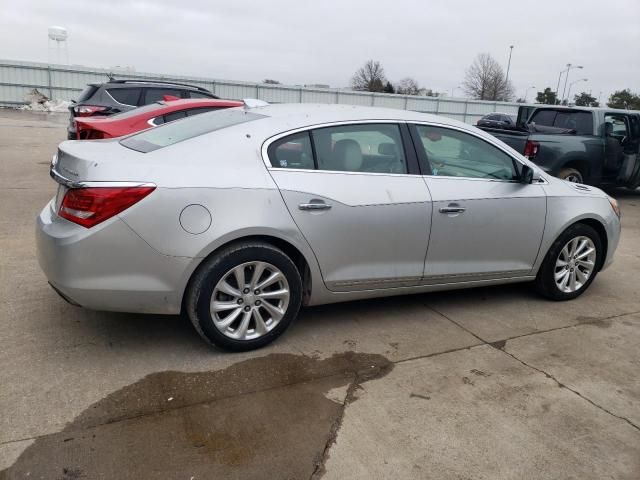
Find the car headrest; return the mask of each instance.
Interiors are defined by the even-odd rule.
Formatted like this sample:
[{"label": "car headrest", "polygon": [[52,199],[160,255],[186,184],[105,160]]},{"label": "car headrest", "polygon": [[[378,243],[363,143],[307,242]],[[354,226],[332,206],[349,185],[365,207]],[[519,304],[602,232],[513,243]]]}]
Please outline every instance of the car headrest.
[{"label": "car headrest", "polygon": [[363,160],[361,148],[358,142],[352,139],[343,139],[335,143],[333,151],[331,168],[335,170],[346,171],[358,171],[362,164]]},{"label": "car headrest", "polygon": [[378,147],[378,153],[382,155],[393,156],[395,156],[397,152],[396,151],[396,147],[395,143],[389,142],[385,142],[387,143],[380,143]]}]

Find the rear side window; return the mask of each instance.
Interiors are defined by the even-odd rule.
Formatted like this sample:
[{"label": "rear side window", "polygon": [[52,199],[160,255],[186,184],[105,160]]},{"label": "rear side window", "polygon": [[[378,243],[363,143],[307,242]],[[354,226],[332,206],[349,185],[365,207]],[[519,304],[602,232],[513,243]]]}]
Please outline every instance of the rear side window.
[{"label": "rear side window", "polygon": [[182,90],[177,89],[157,88],[147,88],[145,92],[144,104],[147,104],[164,100],[164,95],[169,95],[174,97],[181,98]]},{"label": "rear side window", "polygon": [[110,88],[112,89],[107,89],[107,91],[111,97],[119,103],[131,106],[137,106],[140,95],[141,89],[139,88]]},{"label": "rear side window", "polygon": [[274,142],[269,146],[268,155],[272,166],[278,168],[305,169],[314,169],[314,162],[312,149],[309,132],[302,132],[285,137]]},{"label": "rear side window", "polygon": [[216,98],[213,95],[201,92],[193,91],[186,91],[187,97],[187,98],[200,99],[205,99]]},{"label": "rear side window", "polygon": [[531,121],[538,125],[574,130],[579,135],[593,135],[593,120],[592,113],[584,111],[540,110],[533,114]]},{"label": "rear side window", "polygon": [[212,111],[220,110],[221,109],[225,107],[198,107],[200,108],[195,108],[187,110],[186,109],[187,116],[191,116]]},{"label": "rear side window", "polygon": [[224,109],[215,112],[211,112],[186,118],[182,121],[169,123],[125,138],[119,142],[123,146],[143,153],[147,153],[195,137],[218,130],[267,117],[262,115],[237,109]]},{"label": "rear side window", "polygon": [[100,87],[93,85],[88,85],[82,92],[78,98],[77,101],[78,103],[83,102],[91,98],[98,89]]},{"label": "rear side window", "polygon": [[172,112],[164,115],[164,123],[172,122],[172,121],[184,118],[186,118],[187,115],[185,111],[175,111],[177,112]]},{"label": "rear side window", "polygon": [[348,125],[323,128],[312,130],[312,134],[319,170],[403,174],[407,174],[407,164],[398,124],[363,124],[361,125]]},{"label": "rear side window", "polygon": [[278,140],[270,145],[268,155],[272,166],[277,168],[312,169],[331,171],[396,174],[406,174],[408,170],[399,126],[395,124],[354,124],[314,129],[307,132],[296,133]]}]

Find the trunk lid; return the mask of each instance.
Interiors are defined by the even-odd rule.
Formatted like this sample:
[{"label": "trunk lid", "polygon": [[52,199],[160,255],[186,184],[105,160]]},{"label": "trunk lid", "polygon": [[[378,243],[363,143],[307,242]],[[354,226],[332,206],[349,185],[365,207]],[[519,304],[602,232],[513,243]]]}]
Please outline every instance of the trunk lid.
[{"label": "trunk lid", "polygon": [[71,186],[80,182],[103,181],[134,181],[147,180],[151,170],[149,163],[144,158],[144,154],[122,147],[117,139],[112,140],[79,141],[65,141],[60,144],[57,153],[52,162],[51,171],[51,176],[59,183]]}]

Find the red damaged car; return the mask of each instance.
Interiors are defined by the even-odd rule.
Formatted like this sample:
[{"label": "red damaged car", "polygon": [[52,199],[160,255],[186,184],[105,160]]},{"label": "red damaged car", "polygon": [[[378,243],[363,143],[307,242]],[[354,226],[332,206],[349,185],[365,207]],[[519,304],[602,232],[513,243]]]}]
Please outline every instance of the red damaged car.
[{"label": "red damaged car", "polygon": [[221,109],[242,106],[242,102],[236,101],[212,99],[181,99],[167,100],[157,102],[121,113],[105,117],[75,118],[77,139],[82,140],[103,139],[117,137],[130,134],[189,116]]}]

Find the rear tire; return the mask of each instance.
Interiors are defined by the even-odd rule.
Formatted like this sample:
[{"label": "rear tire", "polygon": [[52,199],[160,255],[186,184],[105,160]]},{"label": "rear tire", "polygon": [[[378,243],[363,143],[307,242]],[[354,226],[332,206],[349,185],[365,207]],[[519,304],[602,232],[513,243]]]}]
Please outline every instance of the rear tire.
[{"label": "rear tire", "polygon": [[[586,291],[595,278],[601,266],[603,251],[602,240],[596,231],[588,225],[577,223],[566,229],[551,246],[545,257],[535,280],[536,289],[542,295],[550,299],[558,301],[570,300],[579,296]],[[589,253],[592,248],[593,252]]]},{"label": "rear tire", "polygon": [[578,169],[572,168],[564,168],[558,173],[558,178],[574,183],[584,183],[584,177],[582,173]]},{"label": "rear tire", "polygon": [[295,319],[299,311],[302,297],[302,281],[294,262],[280,250],[268,243],[252,241],[234,244],[224,249],[206,261],[199,267],[191,281],[186,297],[186,311],[195,328],[205,341],[222,349],[234,351],[246,351],[263,347],[281,335]]}]

